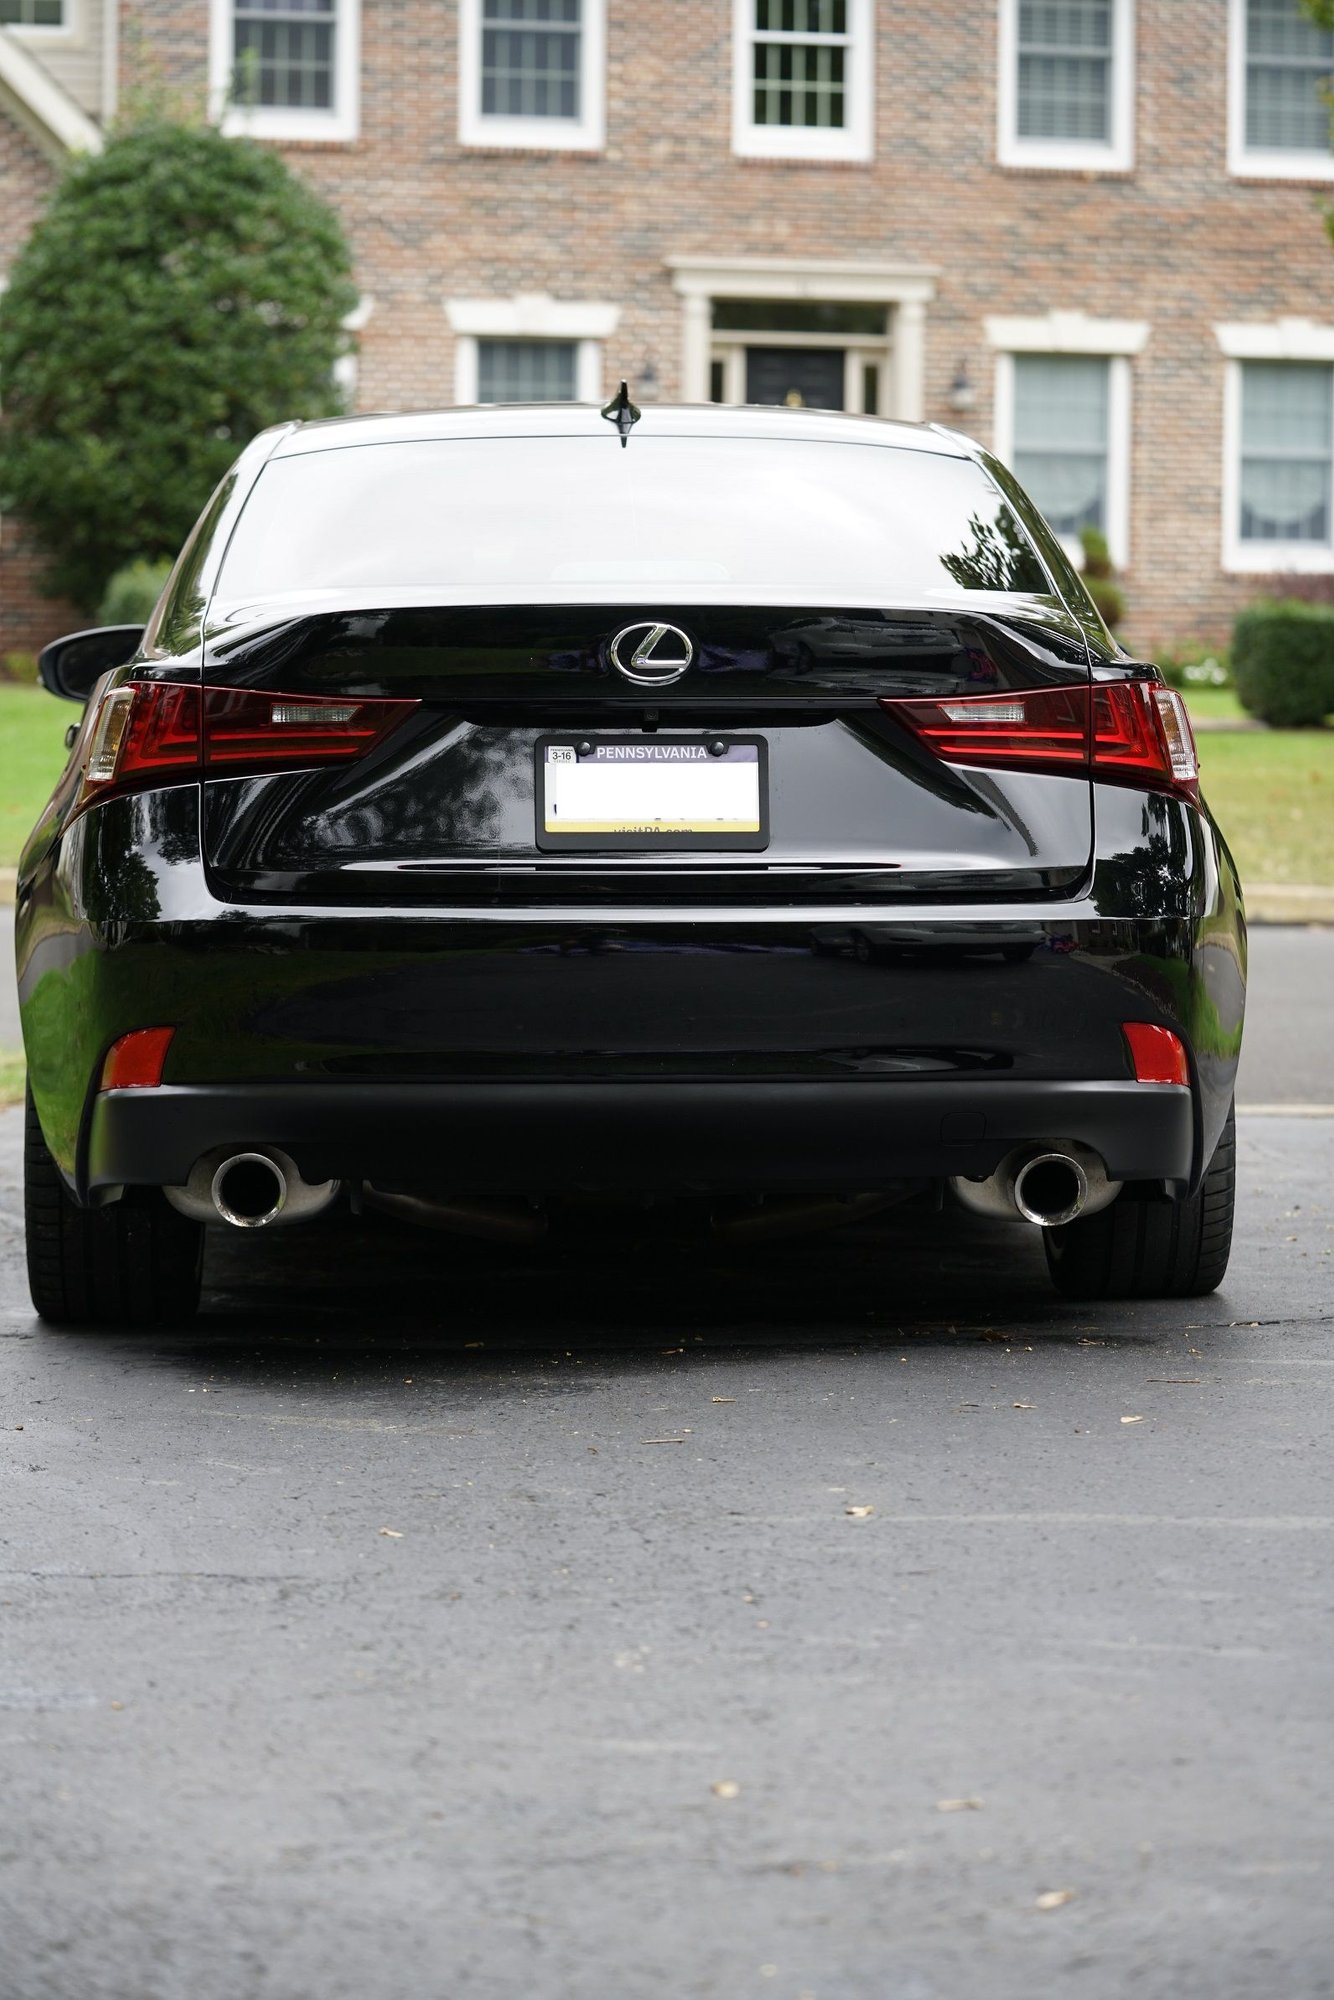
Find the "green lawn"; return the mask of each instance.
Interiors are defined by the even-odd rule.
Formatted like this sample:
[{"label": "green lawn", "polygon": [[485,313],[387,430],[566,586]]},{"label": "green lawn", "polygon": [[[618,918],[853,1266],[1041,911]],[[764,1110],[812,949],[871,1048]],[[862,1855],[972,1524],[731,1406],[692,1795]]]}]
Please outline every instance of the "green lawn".
[{"label": "green lawn", "polygon": [[79,707],[32,686],[0,683],[0,867],[13,865],[65,762],[64,732],[80,713]]},{"label": "green lawn", "polygon": [[1274,731],[1202,733],[1199,742],[1203,791],[1237,861],[1244,885],[1297,884],[1334,887],[1334,728],[1321,731]]},{"label": "green lawn", "polygon": [[1193,688],[1182,691],[1192,718],[1197,722],[1241,721],[1245,719],[1245,713],[1231,688]]}]

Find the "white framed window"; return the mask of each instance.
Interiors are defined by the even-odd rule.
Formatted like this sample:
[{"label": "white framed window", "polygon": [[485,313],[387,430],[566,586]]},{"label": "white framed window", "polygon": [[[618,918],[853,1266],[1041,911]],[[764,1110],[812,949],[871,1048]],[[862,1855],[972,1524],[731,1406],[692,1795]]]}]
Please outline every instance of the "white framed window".
[{"label": "white framed window", "polygon": [[1296,0],[1230,0],[1229,73],[1229,171],[1240,177],[1334,180],[1334,150],[1331,146],[1330,111],[1323,92],[1334,79],[1334,32],[1316,27]]},{"label": "white framed window", "polygon": [[605,0],[461,0],[459,15],[460,55],[459,137],[464,145],[565,150],[600,150],[605,140]]},{"label": "white framed window", "polygon": [[1029,492],[1078,565],[1083,561],[1078,535],[1084,526],[1097,527],[1106,537],[1111,558],[1118,569],[1129,565],[1132,414],[1132,359],[1146,347],[1150,330],[1146,322],[1102,320],[1077,312],[1054,312],[1032,318],[992,318],[985,321],[987,336],[996,353],[994,449]]},{"label": "white framed window", "polygon": [[445,312],[455,337],[454,396],[455,403],[557,401],[599,402],[603,400],[603,343],[615,333],[620,317],[619,307],[604,301],[559,301],[546,294],[530,294],[508,299],[447,299]]},{"label": "white framed window", "polygon": [[1215,330],[1224,358],[1223,568],[1235,572],[1334,571],[1334,327],[1293,319],[1270,324],[1217,326]]},{"label": "white framed window", "polygon": [[212,0],[210,66],[212,111],[225,131],[276,140],[346,141],[357,137],[359,125],[360,0]]},{"label": "white framed window", "polygon": [[579,343],[574,341],[479,338],[476,342],[476,403],[568,402],[578,400]]},{"label": "white framed window", "polygon": [[1129,171],[1134,161],[1135,35],[1134,0],[999,0],[998,156],[1002,164],[1062,170]]},{"label": "white framed window", "polygon": [[800,159],[870,160],[873,153],[874,0],[734,0],[733,151],[741,156]]}]

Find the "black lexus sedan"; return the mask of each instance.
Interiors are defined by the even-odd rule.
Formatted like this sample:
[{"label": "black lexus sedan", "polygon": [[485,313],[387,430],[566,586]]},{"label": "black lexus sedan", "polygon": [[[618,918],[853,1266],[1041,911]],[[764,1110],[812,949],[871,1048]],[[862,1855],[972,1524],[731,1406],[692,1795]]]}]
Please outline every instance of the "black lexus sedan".
[{"label": "black lexus sedan", "polygon": [[1224,1276],[1233,1208],[1233,1091],[1244,1000],[1245,928],[1235,867],[1200,796],[1196,752],[1181,699],[1110,637],[1060,543],[999,462],[953,432],[810,411],[630,406],[452,410],[279,427],[244,450],[192,532],[148,626],[80,633],[46,648],[45,685],[85,704],[64,773],[21,857],[17,941],[28,1072],[27,1231],[33,1300],[48,1321],[126,1324],[186,1315],[196,1305],[204,1224],[281,1228],[339,1204],[508,1242],[560,1224],[576,1204],[675,1205],[700,1227],[784,1232],[902,1202],[961,1206],[1042,1230],[1054,1284],[1072,1297],[1199,1295]]}]

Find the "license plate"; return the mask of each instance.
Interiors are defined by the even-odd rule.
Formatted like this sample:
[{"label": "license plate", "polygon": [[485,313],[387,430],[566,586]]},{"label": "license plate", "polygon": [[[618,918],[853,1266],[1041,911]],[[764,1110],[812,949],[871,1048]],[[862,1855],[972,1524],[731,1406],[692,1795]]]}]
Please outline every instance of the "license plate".
[{"label": "license plate", "polygon": [[536,746],[537,846],[543,849],[613,849],[636,851],[695,849],[760,849],[768,843],[766,745],[763,739],[728,737],[596,739],[544,739]]}]

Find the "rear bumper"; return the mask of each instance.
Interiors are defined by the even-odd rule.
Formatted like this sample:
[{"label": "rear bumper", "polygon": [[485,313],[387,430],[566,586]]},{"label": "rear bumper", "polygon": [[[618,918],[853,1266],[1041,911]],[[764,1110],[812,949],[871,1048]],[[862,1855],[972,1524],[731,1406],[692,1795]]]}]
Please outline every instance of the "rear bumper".
[{"label": "rear bumper", "polygon": [[1197,1169],[1198,1119],[1192,1090],[1122,1081],[1036,1081],[897,1078],[883,1081],[346,1083],[185,1085],[108,1092],[94,1101],[87,1150],[88,1191],[129,1184],[180,1185],[199,1156],[217,1147],[275,1145],[290,1154],[306,1178],[445,1185],[472,1190],[686,1192],[730,1189],[867,1190],[899,1179],[989,1174],[1012,1147],[1025,1141],[1078,1140],[1098,1151],[1114,1179],[1189,1182]]}]

